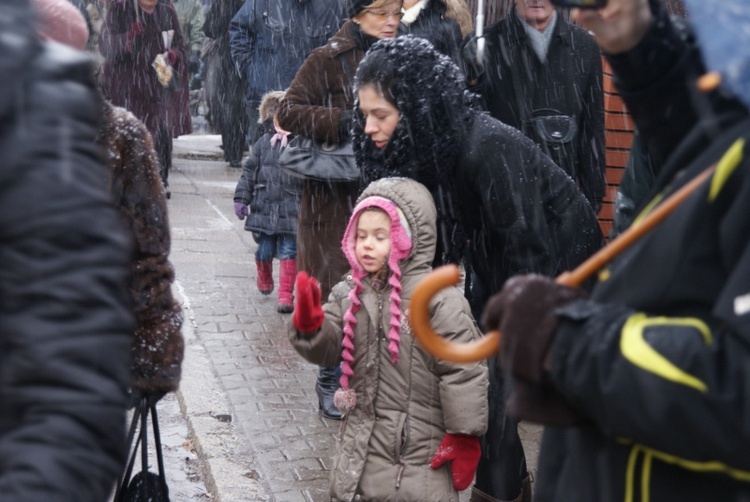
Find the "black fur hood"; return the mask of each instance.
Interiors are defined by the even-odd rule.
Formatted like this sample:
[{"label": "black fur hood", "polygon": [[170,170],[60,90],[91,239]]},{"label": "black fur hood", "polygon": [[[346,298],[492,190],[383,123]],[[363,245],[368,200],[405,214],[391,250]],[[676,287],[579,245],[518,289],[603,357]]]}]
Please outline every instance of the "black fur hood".
[{"label": "black fur hood", "polygon": [[[355,79],[355,103],[352,130],[353,147],[358,165],[364,174],[363,186],[383,177],[400,176],[410,177],[424,184],[432,191],[452,173],[471,118],[471,106],[466,106],[472,99],[465,87],[465,79],[458,67],[446,56],[438,52],[426,40],[407,35],[393,39],[383,39],[374,44],[360,64]],[[385,148],[381,152],[364,132],[364,118],[360,110],[356,91],[360,86],[374,83],[380,84],[388,99],[393,101],[400,113],[399,123]]]}]

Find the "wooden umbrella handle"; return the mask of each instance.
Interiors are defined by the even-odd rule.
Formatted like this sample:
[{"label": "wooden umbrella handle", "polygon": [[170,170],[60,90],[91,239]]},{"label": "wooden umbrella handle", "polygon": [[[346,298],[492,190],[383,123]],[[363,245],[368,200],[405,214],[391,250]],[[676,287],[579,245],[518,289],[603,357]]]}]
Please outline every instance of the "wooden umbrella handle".
[{"label": "wooden umbrella handle", "polygon": [[[474,362],[490,358],[499,352],[501,334],[498,330],[491,331],[478,340],[464,344],[447,341],[434,331],[430,322],[429,303],[438,291],[447,287],[457,285],[460,281],[459,269],[454,265],[447,265],[434,270],[417,285],[411,299],[411,322],[415,336],[424,349],[432,355],[443,360],[462,363]],[[596,273],[610,261],[660,223],[670,214],[708,178],[716,168],[715,163],[674,193],[639,222],[633,225],[571,272],[564,272],[556,278],[556,283],[572,287],[579,287],[581,283]]]}]

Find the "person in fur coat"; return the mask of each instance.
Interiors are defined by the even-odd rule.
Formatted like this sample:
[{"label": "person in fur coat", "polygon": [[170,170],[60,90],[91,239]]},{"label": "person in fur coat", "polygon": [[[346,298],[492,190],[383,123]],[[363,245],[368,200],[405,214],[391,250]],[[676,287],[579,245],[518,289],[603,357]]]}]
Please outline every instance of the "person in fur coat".
[{"label": "person in fur coat", "polygon": [[[474,315],[478,318],[489,294],[497,292],[512,275],[532,271],[550,276],[574,268],[602,246],[603,238],[595,213],[572,180],[541,151],[539,147],[519,131],[474,108],[475,96],[466,91],[464,77],[458,67],[424,40],[409,35],[392,40],[381,40],[372,47],[360,64],[356,76],[353,148],[366,182],[388,176],[408,176],[425,184],[434,196],[438,210],[440,241],[444,254],[438,261],[463,262],[467,267],[468,287]],[[490,426],[483,442],[483,456],[477,472],[477,480],[507,479],[507,493],[498,500],[514,500],[521,492],[529,494],[529,480],[516,422],[505,419],[502,376],[490,365]],[[482,500],[486,491],[476,489],[477,500]]]},{"label": "person in fur coat", "polygon": [[302,189],[302,179],[283,172],[278,166],[278,159],[290,139],[291,133],[281,130],[276,119],[276,112],[285,95],[285,91],[271,91],[263,97],[259,110],[260,123],[265,133],[257,140],[245,164],[234,195],[234,207],[236,216],[241,220],[245,219],[245,230],[252,232],[258,246],[255,255],[258,289],[263,294],[269,295],[274,290],[273,269],[273,257],[278,256],[280,260],[277,312],[290,313],[293,309],[293,287],[297,270],[296,259],[297,248],[296,244],[298,216]]},{"label": "person in fur coat", "polygon": [[111,191],[121,216],[130,232],[134,247],[130,269],[129,289],[136,318],[136,326],[131,348],[132,359],[131,368],[133,393],[159,397],[178,388],[185,344],[181,333],[183,318],[181,308],[173,298],[171,287],[174,277],[174,269],[169,261],[170,239],[166,195],[159,173],[159,164],[151,136],[144,124],[128,111],[105,101],[103,105],[103,119],[96,142],[104,149],[111,179]]},{"label": "person in fur coat", "polygon": [[[408,178],[385,178],[372,183],[359,198],[341,243],[352,271],[334,287],[327,303],[321,305],[320,284],[303,271],[297,277],[297,303],[289,329],[291,343],[301,355],[314,364],[341,365],[341,387],[333,400],[345,417],[331,471],[331,499],[338,501],[364,500],[371,501],[400,500],[459,501],[458,492],[470,486],[480,454],[479,438],[487,427],[487,368],[485,363],[455,364],[433,358],[416,343],[409,321],[410,303],[415,286],[431,272],[436,240],[436,213],[433,198],[424,186]],[[466,300],[457,287],[441,291],[431,306],[431,321],[436,330],[454,341],[467,342],[481,337]]]}]

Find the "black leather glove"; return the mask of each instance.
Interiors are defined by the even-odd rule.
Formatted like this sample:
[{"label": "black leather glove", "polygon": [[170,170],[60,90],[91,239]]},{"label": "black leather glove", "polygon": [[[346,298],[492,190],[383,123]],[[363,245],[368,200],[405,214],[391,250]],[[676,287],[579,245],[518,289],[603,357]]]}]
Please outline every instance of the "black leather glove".
[{"label": "black leather glove", "polygon": [[583,421],[556,391],[549,380],[550,362],[550,351],[558,321],[554,310],[584,296],[582,291],[560,285],[550,278],[533,274],[511,278],[505,285],[502,290],[490,299],[484,309],[482,323],[486,330],[500,329],[501,335],[501,345],[499,363],[503,371],[511,373],[516,379],[506,406],[506,411],[511,417],[552,425],[573,425]]}]

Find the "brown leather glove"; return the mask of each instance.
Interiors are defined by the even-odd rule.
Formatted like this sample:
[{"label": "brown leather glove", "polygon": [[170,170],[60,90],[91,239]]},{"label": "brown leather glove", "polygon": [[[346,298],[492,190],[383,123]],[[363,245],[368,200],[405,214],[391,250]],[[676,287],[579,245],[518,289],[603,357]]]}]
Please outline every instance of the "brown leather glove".
[{"label": "brown leather glove", "polygon": [[507,402],[506,413],[515,418],[553,425],[573,425],[582,421],[551,385],[549,379],[550,364],[549,355],[558,321],[554,310],[584,296],[582,291],[557,284],[552,278],[532,274],[515,277],[507,281],[503,289],[489,300],[484,310],[482,323],[486,330],[500,329],[501,335],[499,363],[504,372],[510,372],[516,380]]}]

